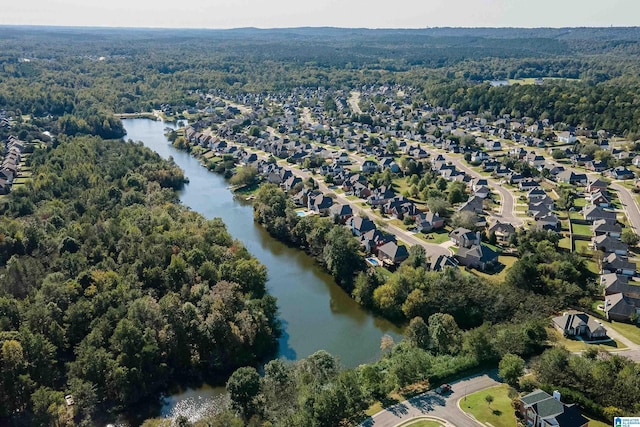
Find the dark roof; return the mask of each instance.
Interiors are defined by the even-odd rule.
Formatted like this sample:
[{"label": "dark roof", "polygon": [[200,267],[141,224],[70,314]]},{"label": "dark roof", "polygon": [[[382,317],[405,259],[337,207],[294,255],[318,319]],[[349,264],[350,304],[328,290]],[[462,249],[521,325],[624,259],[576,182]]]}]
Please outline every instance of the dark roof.
[{"label": "dark roof", "polygon": [[409,255],[407,250],[405,246],[401,245],[396,245],[398,244],[392,241],[385,244],[378,249],[378,251],[383,253],[388,256],[393,260],[407,258]]},{"label": "dark roof", "polygon": [[520,400],[526,405],[531,405],[551,397],[551,395],[550,395],[544,391],[539,389],[538,389],[526,395],[521,397]]},{"label": "dark roof", "polygon": [[582,415],[577,407],[573,405],[565,405],[563,413],[555,417],[559,427],[580,427],[589,421],[587,418]]},{"label": "dark roof", "polygon": [[482,244],[478,245],[474,245],[469,248],[460,248],[456,255],[461,258],[465,258],[470,257],[478,259],[481,262],[486,263],[494,261],[498,258],[498,254],[493,250],[487,246]]},{"label": "dark roof", "polygon": [[540,418],[545,418],[556,417],[564,412],[564,408],[562,403],[552,397],[539,401],[532,406]]}]

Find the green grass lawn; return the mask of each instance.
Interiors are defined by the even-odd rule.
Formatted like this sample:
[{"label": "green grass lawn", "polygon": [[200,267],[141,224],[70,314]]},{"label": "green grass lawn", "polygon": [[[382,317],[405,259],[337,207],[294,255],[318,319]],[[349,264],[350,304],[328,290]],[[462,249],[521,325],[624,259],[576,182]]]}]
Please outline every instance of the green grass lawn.
[{"label": "green grass lawn", "polygon": [[592,250],[587,246],[591,243],[590,241],[580,240],[576,240],[574,241],[575,247],[575,252],[582,254],[588,255],[592,253]]},{"label": "green grass lawn", "polygon": [[497,273],[489,274],[476,270],[471,270],[471,273],[476,276],[487,280],[495,284],[499,285],[503,283],[506,277],[507,272],[511,266],[519,259],[513,256],[507,255],[500,255],[498,258],[499,263],[503,264],[504,266],[501,271]]},{"label": "green grass lawn", "polygon": [[586,206],[586,199],[584,198],[578,198],[574,200],[574,206],[580,208]]},{"label": "green grass lawn", "polygon": [[627,348],[628,347],[624,344],[615,340],[608,343],[590,344],[580,340],[577,340],[564,337],[556,328],[547,328],[549,341],[556,345],[564,347],[571,352],[577,352],[586,350],[591,348],[595,348],[608,351],[613,350],[618,350]]},{"label": "green grass lawn", "polygon": [[408,426],[415,427],[442,427],[441,423],[432,419],[425,418],[421,418],[416,420],[411,420],[398,426],[399,427],[410,427]]},{"label": "green grass lawn", "polygon": [[587,417],[585,414],[585,417],[589,419],[589,424],[588,422],[589,427],[611,427],[612,424],[593,419],[594,418]]},{"label": "green grass lawn", "polygon": [[564,238],[562,238],[559,242],[559,247],[564,249],[571,250],[571,245],[570,238],[566,237]]},{"label": "green grass lawn", "polygon": [[609,327],[615,330],[631,341],[636,344],[640,344],[640,327],[630,324],[619,322],[606,322],[602,321],[605,328]]},{"label": "green grass lawn", "polygon": [[421,233],[416,235],[429,243],[439,244],[448,241],[449,239],[448,231],[445,228],[440,230],[434,231],[424,234]]},{"label": "green grass lawn", "polygon": [[585,224],[580,224],[572,223],[572,232],[577,235],[587,236],[591,236],[592,235],[592,231],[590,226]]},{"label": "green grass lawn", "polygon": [[581,212],[571,211],[569,214],[569,218],[572,219],[576,219],[580,220],[584,219],[584,218]]},{"label": "green grass lawn", "polygon": [[[474,416],[480,423],[489,423],[495,427],[513,427],[517,424],[514,410],[511,405],[511,399],[509,396],[509,388],[506,384],[495,387],[480,391],[464,397],[460,401],[460,408],[464,411]],[[494,399],[491,403],[487,403],[486,396],[491,395]]]}]

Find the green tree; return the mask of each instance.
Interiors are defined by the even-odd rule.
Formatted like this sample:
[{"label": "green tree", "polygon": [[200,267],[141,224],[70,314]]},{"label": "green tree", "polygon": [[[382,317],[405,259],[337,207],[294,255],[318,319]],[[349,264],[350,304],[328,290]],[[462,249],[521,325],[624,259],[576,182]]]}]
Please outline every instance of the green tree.
[{"label": "green tree", "polygon": [[426,350],[429,348],[430,342],[429,343],[430,337],[429,330],[427,325],[423,318],[418,316],[411,319],[411,320],[405,331],[404,335],[407,340],[413,345]]},{"label": "green tree", "polygon": [[241,413],[244,418],[248,420],[252,416],[257,413],[258,409],[257,404],[257,398],[260,392],[260,376],[254,367],[243,367],[236,370],[227,381],[226,388],[229,393],[231,401],[233,407]]},{"label": "green tree", "polygon": [[459,211],[452,216],[451,221],[453,227],[459,227],[466,228],[472,230],[476,229],[476,224],[478,220],[477,216],[474,212],[466,211]]},{"label": "green tree", "polygon": [[640,241],[640,237],[632,230],[627,228],[622,232],[621,237],[621,241],[626,244],[630,246],[636,246]]},{"label": "green tree", "polygon": [[428,327],[430,338],[430,344],[432,349],[439,354],[453,354],[459,349],[461,342],[461,332],[453,317],[449,314],[439,313],[435,313],[428,318]]},{"label": "green tree", "polygon": [[408,249],[409,257],[404,262],[405,264],[410,266],[414,268],[423,267],[427,260],[426,252],[423,246],[419,245],[413,245]]},{"label": "green tree", "polygon": [[508,353],[503,356],[499,364],[499,375],[504,379],[506,383],[513,387],[517,385],[520,377],[524,374],[524,360],[520,357],[516,355]]},{"label": "green tree", "polygon": [[229,181],[231,185],[237,186],[250,185],[254,183],[257,176],[258,172],[256,168],[252,166],[245,166],[237,169],[235,174],[231,177]]},{"label": "green tree", "polygon": [[354,274],[363,268],[363,261],[360,255],[360,246],[347,228],[335,225],[327,235],[326,240],[326,245],[323,251],[323,259],[328,269],[335,279],[350,293],[353,284]]},{"label": "green tree", "polygon": [[438,197],[429,198],[426,203],[430,211],[442,217],[446,216],[451,205],[447,201],[443,199]]}]

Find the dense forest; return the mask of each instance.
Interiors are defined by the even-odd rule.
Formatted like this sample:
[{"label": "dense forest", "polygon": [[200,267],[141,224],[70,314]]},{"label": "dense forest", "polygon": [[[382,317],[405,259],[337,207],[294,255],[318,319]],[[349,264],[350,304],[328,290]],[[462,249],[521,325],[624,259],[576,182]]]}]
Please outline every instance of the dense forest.
[{"label": "dense forest", "polygon": [[[163,103],[185,108],[198,105],[200,92],[221,90],[227,93],[275,92],[297,87],[347,89],[369,84],[400,83],[419,89],[416,98],[442,107],[534,118],[548,118],[571,125],[605,129],[620,134],[639,131],[638,99],[632,95],[640,89],[639,69],[640,41],[637,28],[567,29],[475,29],[373,30],[319,29],[308,28],[275,30],[129,30],[1,27],[0,35],[4,50],[0,53],[0,104],[6,109],[40,117],[63,118],[56,129],[71,134],[91,132],[106,138],[122,136],[122,130],[109,112],[127,113],[159,109]],[[542,85],[518,85],[494,88],[484,83],[489,79],[556,77]]]},{"label": "dense forest", "polygon": [[[175,190],[185,181],[180,169],[138,144],[102,140],[95,136],[61,140],[55,148],[38,148],[30,159],[34,179],[11,194],[0,220],[0,262],[4,278],[0,286],[0,339],[1,345],[0,416],[29,417],[23,422],[40,425],[71,417],[92,426],[92,415],[101,410],[120,410],[156,394],[178,380],[184,382],[187,378],[223,381],[234,368],[256,363],[273,352],[278,331],[275,299],[265,294],[266,271],[238,241],[233,241],[220,220],[208,221],[178,204]],[[75,397],[74,413],[67,412],[63,397],[68,392]]]}]

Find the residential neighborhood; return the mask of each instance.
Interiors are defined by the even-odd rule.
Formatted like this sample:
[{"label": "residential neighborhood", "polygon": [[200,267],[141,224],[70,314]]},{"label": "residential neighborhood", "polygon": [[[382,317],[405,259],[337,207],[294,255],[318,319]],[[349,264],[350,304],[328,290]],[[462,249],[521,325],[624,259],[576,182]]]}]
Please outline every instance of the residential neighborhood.
[{"label": "residential neighborhood", "polygon": [[[612,157],[596,166],[590,154],[582,154],[577,147],[591,145],[603,152],[618,153],[623,146],[610,143],[607,132],[593,133],[586,129],[555,130],[559,127],[547,120],[528,125],[528,121],[499,117],[492,122],[471,115],[425,105],[417,107],[406,117],[396,93],[409,93],[411,89],[403,87],[373,86],[359,91],[360,107],[369,108],[377,123],[340,123],[320,105],[310,108],[294,107],[313,97],[328,96],[305,89],[283,96],[250,95],[231,97],[208,95],[208,99],[218,99],[225,109],[215,109],[209,119],[193,123],[184,130],[188,143],[197,145],[205,161],[230,155],[241,165],[254,167],[260,176],[290,193],[293,201],[308,213],[334,217],[351,228],[367,256],[377,258],[376,264],[396,268],[406,257],[408,247],[416,243],[424,247],[432,266],[449,265],[487,273],[503,271],[511,243],[519,230],[531,229],[557,232],[561,236],[560,247],[590,255],[598,273],[635,275],[635,257],[621,236],[640,230],[640,211],[636,202],[621,204],[620,199],[634,193],[636,177],[630,155],[623,158],[623,166],[605,167],[617,161]],[[603,293],[603,314],[608,318],[637,317],[640,301],[627,291],[619,296]],[[333,96],[339,112],[352,104],[352,93],[337,93]],[[250,135],[233,132],[234,124],[250,121],[257,130]],[[435,200],[444,200],[451,210],[448,218],[431,210]],[[286,104],[285,115],[275,117],[264,105]],[[388,108],[380,110],[378,104],[363,105],[363,99],[382,96]],[[421,123],[420,131],[396,127],[399,119],[406,123]],[[320,187],[309,191],[304,184],[312,178]],[[463,216],[471,229],[454,226]],[[361,230],[362,217],[370,224]]]}]

